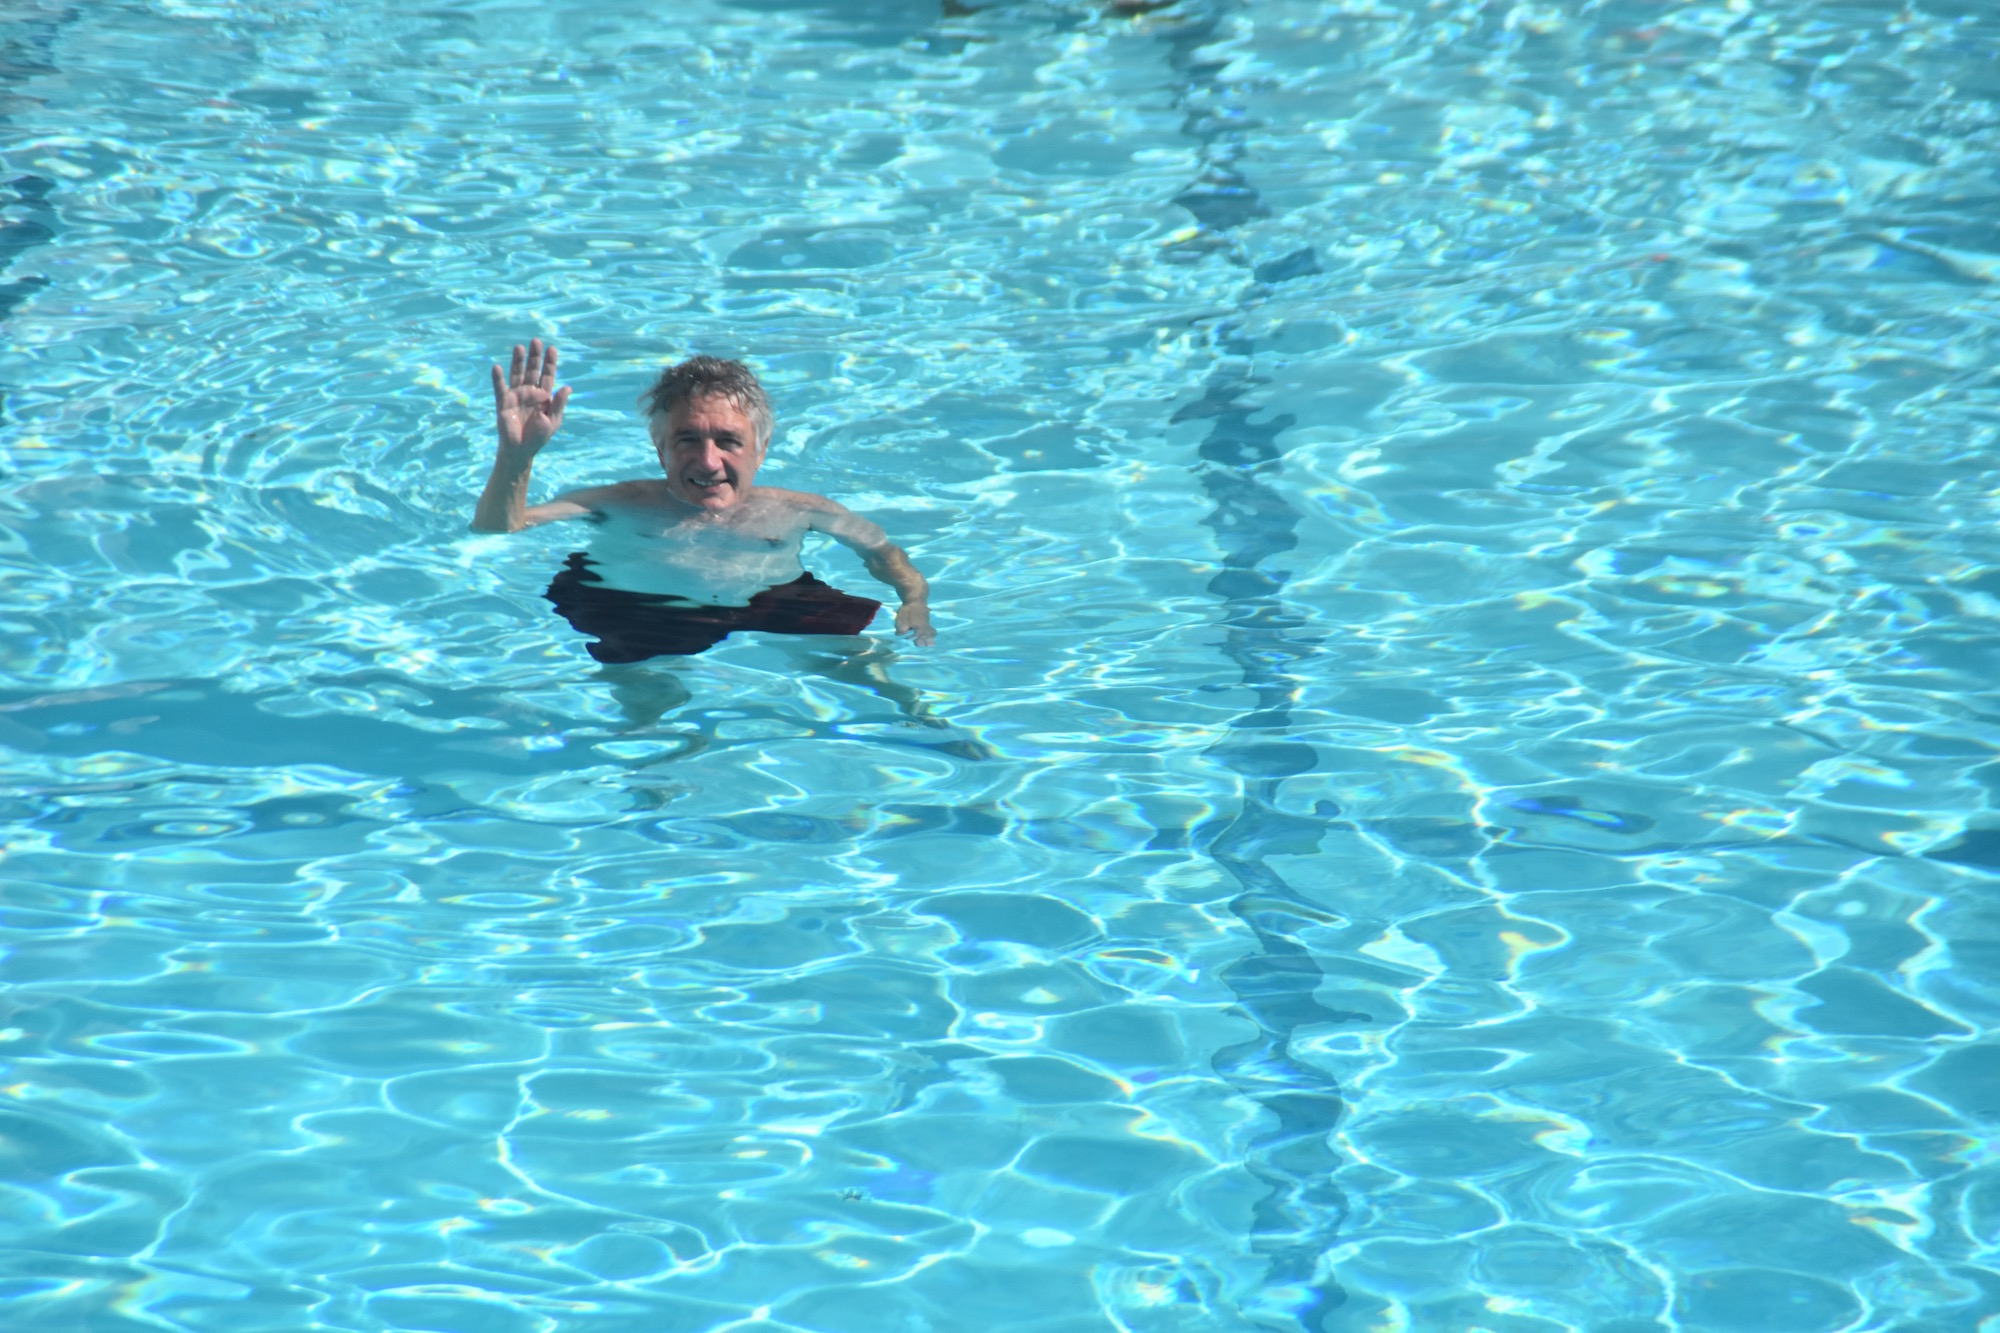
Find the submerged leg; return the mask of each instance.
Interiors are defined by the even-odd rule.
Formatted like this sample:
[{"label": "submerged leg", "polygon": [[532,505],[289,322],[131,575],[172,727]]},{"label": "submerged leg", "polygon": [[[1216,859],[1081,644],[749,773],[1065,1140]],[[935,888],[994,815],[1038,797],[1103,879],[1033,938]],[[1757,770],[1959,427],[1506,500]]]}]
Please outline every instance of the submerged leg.
[{"label": "submerged leg", "polygon": [[892,645],[863,636],[813,635],[785,639],[786,652],[804,669],[831,680],[865,689],[897,707],[906,716],[933,726],[949,725],[942,720],[932,717],[922,691],[896,681],[886,669],[898,657]]},{"label": "submerged leg", "polygon": [[899,658],[892,641],[860,636],[811,635],[783,640],[787,652],[801,669],[834,681],[861,688],[894,705],[905,717],[923,726],[957,733],[949,739],[921,741],[925,747],[944,751],[965,759],[982,760],[994,757],[989,747],[960,731],[947,719],[934,715],[923,691],[894,679],[888,668]]},{"label": "submerged leg", "polygon": [[668,666],[652,663],[622,663],[602,666],[596,677],[608,685],[631,729],[642,729],[655,726],[665,715],[687,704],[692,696],[676,670]]}]

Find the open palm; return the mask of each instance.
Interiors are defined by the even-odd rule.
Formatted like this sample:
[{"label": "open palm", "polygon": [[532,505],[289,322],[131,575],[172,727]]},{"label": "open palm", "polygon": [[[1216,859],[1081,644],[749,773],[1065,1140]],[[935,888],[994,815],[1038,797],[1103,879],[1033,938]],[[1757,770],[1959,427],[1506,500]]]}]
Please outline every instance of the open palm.
[{"label": "open palm", "polygon": [[540,339],[532,339],[526,348],[515,345],[509,370],[505,374],[497,364],[492,367],[497,432],[502,448],[539,451],[560,427],[571,388],[554,386],[559,355],[553,343],[545,348]]}]

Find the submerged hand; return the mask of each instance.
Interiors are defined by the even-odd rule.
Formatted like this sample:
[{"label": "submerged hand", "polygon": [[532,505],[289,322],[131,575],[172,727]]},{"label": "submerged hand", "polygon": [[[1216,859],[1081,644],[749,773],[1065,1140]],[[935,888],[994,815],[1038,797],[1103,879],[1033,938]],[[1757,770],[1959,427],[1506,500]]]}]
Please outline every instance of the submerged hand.
[{"label": "submerged hand", "polygon": [[510,370],[504,374],[498,365],[492,367],[497,431],[502,449],[525,449],[532,453],[544,446],[560,426],[571,389],[566,386],[558,390],[554,387],[559,353],[552,343],[545,348],[540,339],[532,339],[526,348],[514,346]]},{"label": "submerged hand", "polygon": [[922,602],[906,603],[898,608],[895,618],[895,630],[900,635],[913,636],[916,646],[930,646],[935,641],[935,634],[929,618],[927,606]]}]

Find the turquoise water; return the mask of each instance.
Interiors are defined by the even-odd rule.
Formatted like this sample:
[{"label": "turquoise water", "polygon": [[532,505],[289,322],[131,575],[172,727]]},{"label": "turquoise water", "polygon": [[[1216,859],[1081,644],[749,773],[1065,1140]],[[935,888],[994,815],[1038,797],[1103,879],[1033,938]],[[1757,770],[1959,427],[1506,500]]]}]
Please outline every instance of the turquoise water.
[{"label": "turquoise water", "polygon": [[[312,1329],[535,1333],[1295,1330],[1990,1330],[2000,1312],[2000,1041],[1997,710],[2000,19],[1988,5],[1192,1],[1136,15],[1079,3],[342,3],[27,0],[0,13],[6,592],[1,624],[0,1325],[35,1333]],[[765,481],[829,493],[882,522],[935,582],[936,647],[881,649],[871,673],[824,645],[741,634],[692,662],[607,678],[540,597],[577,535],[465,533],[490,446],[485,365],[531,333],[559,339],[576,396],[537,493],[646,471],[633,398],[660,363],[695,349],[755,359],[781,418]],[[807,564],[853,592],[874,587],[844,551]]]}]

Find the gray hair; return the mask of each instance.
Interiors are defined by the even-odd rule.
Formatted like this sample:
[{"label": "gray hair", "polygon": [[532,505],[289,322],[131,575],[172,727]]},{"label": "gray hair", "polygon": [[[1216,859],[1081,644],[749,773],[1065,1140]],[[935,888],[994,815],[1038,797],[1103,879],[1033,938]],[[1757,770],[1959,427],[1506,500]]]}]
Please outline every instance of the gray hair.
[{"label": "gray hair", "polygon": [[677,408],[704,397],[718,396],[734,404],[750,421],[760,450],[768,445],[774,425],[770,401],[756,374],[743,362],[699,354],[663,369],[658,379],[638,400],[652,425],[661,422]]}]

